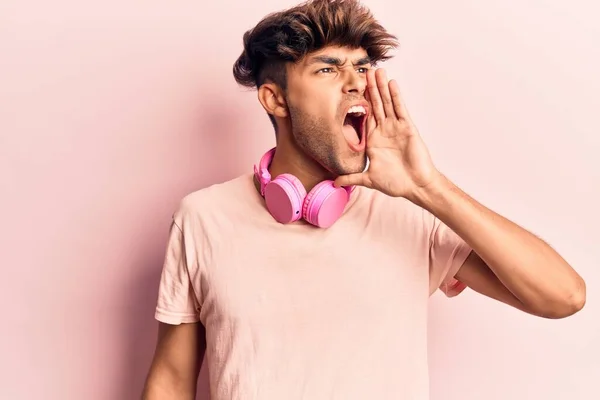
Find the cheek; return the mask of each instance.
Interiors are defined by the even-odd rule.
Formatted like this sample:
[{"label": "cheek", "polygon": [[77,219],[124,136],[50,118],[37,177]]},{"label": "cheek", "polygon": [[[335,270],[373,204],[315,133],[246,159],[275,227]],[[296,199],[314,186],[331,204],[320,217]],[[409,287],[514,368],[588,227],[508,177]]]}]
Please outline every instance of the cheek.
[{"label": "cheek", "polygon": [[306,118],[313,121],[317,121],[321,124],[334,125],[339,118],[338,111],[339,100],[332,92],[325,82],[322,83],[308,86],[309,85],[299,86],[295,86],[290,90],[288,100],[291,109],[295,110]]},{"label": "cheek", "polygon": [[330,121],[334,116],[335,111],[332,108],[331,101],[326,98],[307,94],[305,97],[294,103],[295,108],[301,112],[301,114],[310,120],[317,121]]},{"label": "cheek", "polygon": [[325,93],[321,91],[312,95],[308,101],[308,105],[312,113],[322,119],[326,120],[331,121],[335,120],[338,116],[337,105],[336,101],[334,97]]}]

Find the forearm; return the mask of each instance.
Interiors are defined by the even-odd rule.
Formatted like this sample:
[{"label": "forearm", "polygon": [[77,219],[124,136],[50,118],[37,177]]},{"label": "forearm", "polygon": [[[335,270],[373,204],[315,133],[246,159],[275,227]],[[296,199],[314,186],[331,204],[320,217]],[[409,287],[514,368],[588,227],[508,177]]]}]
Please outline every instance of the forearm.
[{"label": "forearm", "polygon": [[580,308],[585,298],[585,284],[581,278],[562,257],[547,244],[531,233],[479,203],[468,195],[441,174],[440,179],[415,195],[414,202],[429,211],[452,229],[467,242],[512,294],[526,306],[541,313],[569,313],[569,308]]}]

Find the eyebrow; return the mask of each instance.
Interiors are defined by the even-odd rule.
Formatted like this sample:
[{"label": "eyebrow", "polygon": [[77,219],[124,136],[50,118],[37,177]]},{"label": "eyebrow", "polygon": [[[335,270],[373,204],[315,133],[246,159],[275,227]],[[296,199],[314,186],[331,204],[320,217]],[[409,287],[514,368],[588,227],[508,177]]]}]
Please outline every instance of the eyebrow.
[{"label": "eyebrow", "polygon": [[[341,66],[346,62],[342,62],[340,58],[329,56],[324,55],[320,56],[314,56],[308,61],[307,66],[309,66],[318,63],[322,63],[330,65],[339,66],[337,67]],[[371,60],[369,56],[366,56],[361,58],[354,61],[353,64],[355,66],[360,66],[364,65],[371,64]]]}]

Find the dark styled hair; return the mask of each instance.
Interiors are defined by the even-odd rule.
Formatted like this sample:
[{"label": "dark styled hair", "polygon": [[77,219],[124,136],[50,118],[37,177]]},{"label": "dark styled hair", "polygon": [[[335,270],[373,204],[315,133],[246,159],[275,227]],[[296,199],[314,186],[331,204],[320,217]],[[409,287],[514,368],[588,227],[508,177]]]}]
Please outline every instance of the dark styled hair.
[{"label": "dark styled hair", "polygon": [[[388,51],[398,45],[396,36],[389,33],[375,20],[371,12],[357,0],[310,0],[289,9],[267,15],[253,28],[243,34],[243,50],[233,66],[233,74],[237,83],[248,88],[257,88],[267,81],[275,83],[285,91],[287,87],[285,63],[296,63],[308,54],[327,46],[341,46],[353,48],[364,48],[373,64],[389,59]],[[273,126],[277,129],[273,116],[269,115]]]}]

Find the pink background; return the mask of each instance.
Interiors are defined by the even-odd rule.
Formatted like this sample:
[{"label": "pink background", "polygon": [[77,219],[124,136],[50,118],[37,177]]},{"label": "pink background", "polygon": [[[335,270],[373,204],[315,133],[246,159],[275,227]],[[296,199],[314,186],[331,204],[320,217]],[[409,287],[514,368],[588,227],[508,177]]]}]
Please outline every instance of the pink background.
[{"label": "pink background", "polygon": [[[153,310],[169,220],[178,200],[186,193],[249,171],[262,152],[275,141],[271,127],[254,94],[235,86],[230,68],[240,51],[242,34],[268,12],[295,4],[291,1],[130,1],[4,0],[0,6],[0,218],[2,337],[0,344],[0,398],[13,400],[46,399],[126,400],[138,398],[151,359],[156,333]],[[367,3],[383,23],[400,36],[402,46],[386,68],[400,82],[406,102],[439,167],[478,200],[537,233],[558,249],[588,281],[588,304],[582,312],[567,320],[549,321],[525,315],[470,292],[450,301],[437,294],[432,299],[430,353],[433,400],[600,399],[600,328],[599,285],[600,124],[597,118],[600,62],[598,8],[590,1],[472,1],[372,1]],[[199,398],[206,399],[205,367]]]}]

